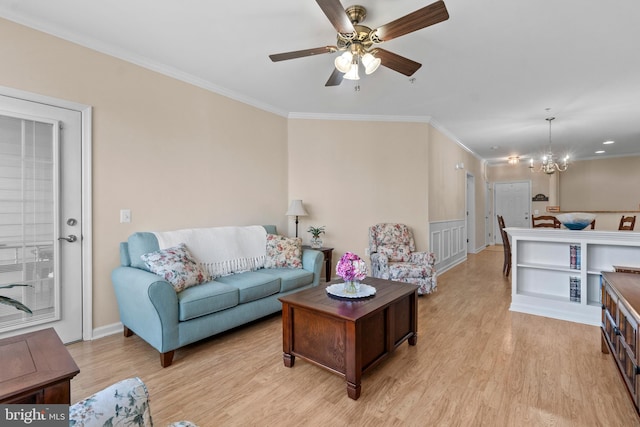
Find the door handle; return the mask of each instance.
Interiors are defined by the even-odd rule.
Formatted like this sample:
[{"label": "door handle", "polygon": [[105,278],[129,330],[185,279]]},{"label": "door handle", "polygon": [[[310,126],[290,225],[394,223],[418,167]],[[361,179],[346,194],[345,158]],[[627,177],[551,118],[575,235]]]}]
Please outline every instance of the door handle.
[{"label": "door handle", "polygon": [[74,235],[68,235],[68,237],[59,237],[58,240],[64,240],[70,243],[77,241],[77,237]]}]

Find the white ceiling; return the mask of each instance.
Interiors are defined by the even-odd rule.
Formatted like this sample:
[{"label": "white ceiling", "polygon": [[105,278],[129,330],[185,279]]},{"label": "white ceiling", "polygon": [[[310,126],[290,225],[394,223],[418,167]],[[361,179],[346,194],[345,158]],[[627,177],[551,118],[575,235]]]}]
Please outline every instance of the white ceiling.
[{"label": "white ceiling", "polygon": [[[384,67],[358,81],[362,90],[355,92],[353,82],[345,80],[338,87],[324,87],[332,71],[335,53],[273,63],[267,55],[337,44],[335,30],[314,0],[247,0],[243,1],[181,0],[0,0],[0,16],[199,85],[230,97],[288,117],[343,118],[373,120],[428,121],[484,159],[495,161],[514,155],[539,157],[549,141],[548,114],[557,117],[552,126],[552,146],[557,155],[569,151],[574,159],[597,157],[595,150],[606,149],[604,156],[640,154],[640,3],[636,0],[444,0],[451,19],[384,43],[381,47],[423,64],[413,76],[416,81]],[[361,3],[369,13],[363,24],[375,28],[430,4],[432,0],[342,0],[343,7]],[[605,140],[615,140],[615,144],[602,147]]]}]

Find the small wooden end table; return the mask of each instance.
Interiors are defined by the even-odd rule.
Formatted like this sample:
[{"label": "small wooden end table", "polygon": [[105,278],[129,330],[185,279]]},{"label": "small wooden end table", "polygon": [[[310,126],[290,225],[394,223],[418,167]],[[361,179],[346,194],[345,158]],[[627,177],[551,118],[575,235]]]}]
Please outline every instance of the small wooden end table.
[{"label": "small wooden end table", "polygon": [[332,253],[334,248],[325,247],[317,248],[313,248],[307,245],[303,245],[302,248],[305,249],[310,249],[317,250],[322,252],[324,256],[325,268],[325,281],[330,281],[332,276]]},{"label": "small wooden end table", "polygon": [[347,384],[347,395],[354,400],[359,398],[361,391],[361,375],[377,365],[406,340],[413,346],[417,344],[417,286],[410,284],[368,277],[362,282],[376,288],[375,296],[362,299],[339,299],[328,295],[323,285],[284,296],[279,299],[282,303],[283,341],[283,359],[285,367],[293,367],[296,356],[345,377]]},{"label": "small wooden end table", "polygon": [[80,370],[53,328],[24,334],[0,340],[0,399],[0,403],[5,404],[70,404],[70,381]]}]

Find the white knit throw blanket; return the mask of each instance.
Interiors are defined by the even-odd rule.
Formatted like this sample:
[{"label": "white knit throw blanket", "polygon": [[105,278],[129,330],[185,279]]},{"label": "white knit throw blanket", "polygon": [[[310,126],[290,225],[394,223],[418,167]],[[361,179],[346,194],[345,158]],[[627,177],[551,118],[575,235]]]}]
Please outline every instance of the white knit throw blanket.
[{"label": "white knit throw blanket", "polygon": [[240,272],[256,270],[264,266],[266,251],[266,230],[261,226],[231,227],[220,227],[187,229],[164,232],[154,232],[159,244],[160,249],[164,249],[184,243],[190,251],[213,278]]}]

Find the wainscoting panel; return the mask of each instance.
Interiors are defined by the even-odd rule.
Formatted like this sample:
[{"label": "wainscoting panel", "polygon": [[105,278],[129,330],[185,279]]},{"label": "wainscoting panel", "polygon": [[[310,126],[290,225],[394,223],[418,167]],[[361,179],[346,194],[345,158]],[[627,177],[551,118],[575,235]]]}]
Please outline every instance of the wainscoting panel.
[{"label": "wainscoting panel", "polygon": [[439,274],[467,259],[466,248],[465,220],[448,220],[446,221],[438,221],[429,223],[430,235],[430,245],[431,251],[435,253],[436,259],[436,270]]}]

